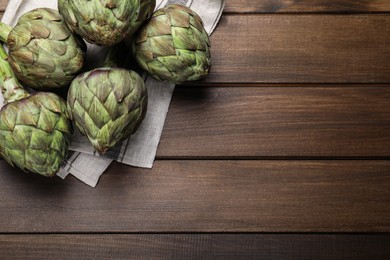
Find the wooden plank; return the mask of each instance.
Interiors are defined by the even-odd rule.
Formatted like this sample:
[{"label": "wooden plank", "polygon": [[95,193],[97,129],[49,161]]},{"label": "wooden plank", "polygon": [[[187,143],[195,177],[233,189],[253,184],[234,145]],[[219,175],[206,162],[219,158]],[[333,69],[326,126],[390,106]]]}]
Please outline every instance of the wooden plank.
[{"label": "wooden plank", "polygon": [[0,162],[0,233],[35,232],[183,232],[390,232],[390,161],[206,161],[166,161],[156,161],[154,170],[138,169],[115,163],[102,178],[96,189],[87,188],[84,184],[69,177],[65,182],[58,178],[50,179],[20,173],[6,166],[4,162]]},{"label": "wooden plank", "polygon": [[218,28],[212,37],[213,66],[209,76],[203,83],[235,83],[239,82],[282,83],[378,83],[390,82],[390,19],[390,15],[356,15],[352,16],[334,15],[276,15],[228,15],[223,17]]},{"label": "wooden plank", "polygon": [[388,86],[325,86],[295,86],[283,85],[264,87],[177,87],[164,129],[158,152],[159,158],[209,158],[223,157],[240,158],[331,157],[390,157],[390,91]]},{"label": "wooden plank", "polygon": [[365,13],[386,12],[390,12],[390,2],[387,0],[313,0],[227,0],[226,5],[225,12],[230,13]]},{"label": "wooden plank", "polygon": [[212,68],[210,74],[204,82],[213,83],[313,83],[390,83],[390,15],[238,15],[225,15],[211,38],[212,46]]},{"label": "wooden plank", "polygon": [[[369,0],[371,1],[363,0],[227,0],[225,9],[225,13],[365,13],[388,12],[390,11],[390,3],[386,0]],[[7,0],[0,0],[0,12],[4,12],[9,1]]]},{"label": "wooden plank", "polygon": [[356,15],[350,16],[334,15],[227,15],[222,18],[221,23],[212,37],[212,44],[213,66],[209,76],[203,83],[237,83],[241,82],[248,83],[254,82],[265,83],[385,83],[390,82],[390,19],[390,15]]},{"label": "wooden plank", "polygon": [[[225,11],[227,13],[363,13],[386,12],[390,12],[390,3],[386,0],[369,0],[371,1],[363,0],[227,0]],[[0,11],[4,12],[9,1],[7,0],[0,0]]]},{"label": "wooden plank", "polygon": [[3,12],[5,11],[8,4],[9,0],[0,0],[0,11]]},{"label": "wooden plank", "polygon": [[247,259],[333,259],[390,259],[390,235],[330,235],[308,234],[134,234],[97,234],[95,235],[0,235],[0,254],[3,259],[103,259],[220,259],[228,260]]}]

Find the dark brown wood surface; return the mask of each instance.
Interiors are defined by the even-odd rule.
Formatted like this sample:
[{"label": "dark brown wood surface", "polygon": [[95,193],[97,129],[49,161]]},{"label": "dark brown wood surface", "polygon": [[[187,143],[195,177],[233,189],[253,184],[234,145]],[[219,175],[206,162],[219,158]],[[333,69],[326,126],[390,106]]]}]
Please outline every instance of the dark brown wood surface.
[{"label": "dark brown wood surface", "polygon": [[366,236],[362,235],[314,235],[284,234],[280,235],[268,234],[257,235],[245,234],[134,234],[114,235],[110,234],[78,235],[66,235],[0,235],[0,252],[6,252],[3,256],[7,259],[144,259],[209,259],[234,260],[241,259],[245,260],[252,259],[294,259],[298,260],[307,259],[339,260],[352,259],[356,260],[377,259],[386,259],[390,253],[389,240],[387,236],[379,235]]},{"label": "dark brown wood surface", "polygon": [[[153,170],[139,169],[114,163],[103,176],[97,188],[89,188],[72,177],[48,179],[22,173],[0,160],[0,259],[41,259],[108,258],[238,259],[390,259],[390,84],[390,1],[384,0],[312,0],[227,0],[225,14],[212,38],[213,68],[208,78],[198,84],[177,87],[169,113]],[[8,0],[0,0],[0,14],[5,10]]]},{"label": "dark brown wood surface", "polygon": [[[218,30],[212,35],[212,44],[213,66],[209,76],[203,81],[210,83],[347,83],[390,83],[390,51],[388,47],[390,40],[390,15],[369,15],[362,15],[345,16],[337,15],[227,15],[222,18]],[[368,38],[367,35],[375,35]]]},{"label": "dark brown wood surface", "polygon": [[[342,12],[351,13],[367,13],[386,12],[390,12],[390,2],[387,0],[226,0],[225,13],[344,13]],[[0,12],[4,12],[8,3],[8,0],[0,0]]]},{"label": "dark brown wood surface", "polygon": [[225,87],[177,87],[157,155],[164,158],[187,157],[228,157],[232,158],[243,157],[247,158],[316,157],[390,157],[390,90],[387,85],[381,86],[359,86],[353,85],[323,86],[319,85],[301,86],[281,86]]},{"label": "dark brown wood surface", "polygon": [[211,38],[212,44],[213,66],[209,76],[203,81],[211,83],[251,83],[255,82],[264,83],[390,83],[390,47],[390,16],[382,14],[373,15],[287,15],[227,15],[222,18],[218,29]]},{"label": "dark brown wood surface", "polygon": [[227,13],[365,13],[388,12],[390,11],[390,2],[387,0],[227,0],[225,11]]},{"label": "dark brown wood surface", "polygon": [[102,178],[96,189],[88,188],[72,178],[63,181],[59,178],[48,179],[12,172],[8,166],[1,164],[0,187],[0,204],[2,208],[0,215],[0,233],[9,232],[205,232],[390,232],[390,184],[389,177],[390,161],[320,161],[210,160],[165,160],[156,162],[153,170],[145,170],[114,164]]}]

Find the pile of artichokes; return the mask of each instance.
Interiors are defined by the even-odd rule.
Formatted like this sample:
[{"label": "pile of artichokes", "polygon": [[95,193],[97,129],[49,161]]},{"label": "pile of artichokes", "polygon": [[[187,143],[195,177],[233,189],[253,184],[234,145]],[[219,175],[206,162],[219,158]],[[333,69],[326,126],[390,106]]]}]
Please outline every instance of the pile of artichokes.
[{"label": "pile of artichokes", "polygon": [[[153,13],[156,4],[154,0],[58,0],[58,11],[47,8],[39,8],[26,13],[21,17],[14,28],[0,23],[0,40],[8,46],[8,55],[0,44],[0,80],[1,88],[6,104],[0,111],[0,156],[10,164],[18,167],[25,171],[47,176],[54,176],[66,158],[74,127],[87,137],[95,149],[102,155],[135,133],[145,117],[148,103],[148,93],[142,77],[135,72],[119,66],[116,58],[126,56],[123,52],[132,54],[135,63],[147,73],[155,79],[180,84],[189,81],[200,80],[208,74],[210,67],[210,40],[200,17],[189,8],[179,5],[169,5]],[[88,72],[84,69],[87,47],[83,39],[92,44],[111,47],[105,66]],[[55,94],[49,92],[61,88],[67,91],[67,101]],[[31,95],[23,86],[36,89]]]}]

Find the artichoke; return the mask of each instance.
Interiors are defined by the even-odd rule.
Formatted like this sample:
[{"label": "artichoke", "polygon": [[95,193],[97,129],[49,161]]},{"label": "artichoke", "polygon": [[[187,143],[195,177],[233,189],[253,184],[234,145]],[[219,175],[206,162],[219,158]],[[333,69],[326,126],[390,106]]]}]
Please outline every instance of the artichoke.
[{"label": "artichoke", "polygon": [[0,154],[10,165],[18,167],[25,171],[36,173],[46,176],[53,176],[59,169],[63,160],[66,158],[72,132],[71,123],[68,117],[65,101],[56,95],[51,93],[45,93],[41,92],[30,95],[23,89],[15,77],[8,62],[6,60],[7,56],[2,46],[0,46],[0,82],[3,94],[5,99],[8,103],[0,110]]},{"label": "artichoke", "polygon": [[159,80],[164,80],[179,84],[188,81],[193,81],[198,80],[204,77],[208,74],[211,64],[210,59],[210,44],[209,37],[203,26],[203,22],[199,16],[189,8],[179,5],[169,5],[154,13],[150,21],[140,29],[134,39],[132,49],[138,64],[152,76]]},{"label": "artichoke", "polygon": [[83,67],[86,55],[86,46],[83,40],[79,36],[73,35],[63,20],[63,17],[55,10],[47,8],[43,8],[30,11],[21,16],[16,26],[12,29],[8,26],[2,23],[0,27],[0,37],[3,42],[7,42],[9,49],[9,62],[18,79],[27,86],[38,89],[50,89],[64,87],[68,86]]},{"label": "artichoke", "polygon": [[150,17],[155,7],[156,0],[58,0],[58,8],[60,12],[64,17],[69,27],[75,32],[80,35],[89,42],[99,45],[110,46],[120,42],[135,32],[140,27],[142,23]]},{"label": "artichoke", "polygon": [[105,67],[93,70],[80,75],[74,79],[69,90],[67,103],[69,112],[77,127],[83,135],[86,135],[96,150],[101,154],[103,154],[118,143],[126,139],[136,131],[145,116],[147,107],[147,92],[143,79],[136,73],[125,69]]}]

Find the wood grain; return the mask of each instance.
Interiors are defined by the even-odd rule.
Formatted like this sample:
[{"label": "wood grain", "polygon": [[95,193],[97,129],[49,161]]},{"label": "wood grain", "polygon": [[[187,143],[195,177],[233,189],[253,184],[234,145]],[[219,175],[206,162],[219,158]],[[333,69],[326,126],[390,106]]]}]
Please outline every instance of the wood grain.
[{"label": "wood grain", "polygon": [[390,15],[352,15],[348,16],[338,15],[228,15],[222,17],[220,24],[212,37],[212,68],[210,74],[204,82],[213,83],[357,83],[390,83]]},{"label": "wood grain", "polygon": [[[365,13],[388,12],[390,11],[390,2],[386,0],[227,0],[226,2],[225,13]],[[9,0],[0,0],[0,11],[1,13],[5,11]]]},{"label": "wood grain", "polygon": [[159,158],[213,158],[230,157],[234,158],[313,157],[390,157],[390,91],[388,86],[308,86],[283,86],[278,87],[274,86],[262,87],[212,87],[208,88],[196,87],[177,87],[167,119],[158,152]]},{"label": "wood grain", "polygon": [[321,260],[336,259],[390,259],[390,237],[386,235],[324,235],[262,234],[157,234],[118,235],[114,234],[100,235],[95,235],[0,235],[0,255],[5,259],[122,259],[221,259],[226,260],[247,259],[316,259]]},{"label": "wood grain", "polygon": [[390,83],[390,26],[390,15],[357,15],[351,16],[329,15],[227,15],[222,18],[221,23],[212,37],[212,44],[213,66],[210,74],[203,83],[251,83],[255,82],[263,83]]},{"label": "wood grain", "polygon": [[[58,178],[48,179],[22,173],[10,167],[0,160],[0,233],[0,259],[32,259],[116,258],[161,259],[161,256],[179,259],[349,259],[390,259],[389,235],[270,234],[152,234],[159,232],[390,232],[390,160],[226,160],[230,158],[264,158],[324,158],[385,159],[390,156],[390,94],[386,84],[390,82],[390,18],[388,14],[390,2],[386,0],[312,0],[228,0],[224,16],[212,39],[213,66],[210,76],[196,87],[177,87],[158,154],[162,160],[157,161],[153,170],[143,170],[113,163],[96,189],[90,189],[70,176],[64,182]],[[103,234],[24,234],[35,233],[101,232]],[[8,1],[0,0],[0,18]],[[248,15],[248,13],[280,13],[276,15]],[[349,85],[323,85],[323,83],[345,83]],[[146,232],[151,234],[111,234],[121,233]],[[257,83],[282,83],[282,85],[262,85]],[[289,83],[320,83],[316,85],[302,85]],[[350,13],[356,15],[344,16],[339,13]],[[186,158],[207,160],[182,160]],[[386,83],[377,86],[370,83]],[[174,157],[181,160],[165,160]]]},{"label": "wood grain", "polygon": [[167,161],[156,161],[154,170],[145,170],[114,164],[102,178],[96,189],[87,188],[84,184],[71,178],[64,181],[58,178],[50,179],[20,173],[10,169],[4,162],[0,162],[0,233],[9,232],[169,232],[390,232],[390,161],[195,161]]},{"label": "wood grain", "polygon": [[362,13],[385,12],[390,12],[390,2],[387,0],[227,0],[226,5],[225,12],[230,13]]}]

